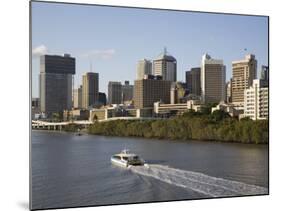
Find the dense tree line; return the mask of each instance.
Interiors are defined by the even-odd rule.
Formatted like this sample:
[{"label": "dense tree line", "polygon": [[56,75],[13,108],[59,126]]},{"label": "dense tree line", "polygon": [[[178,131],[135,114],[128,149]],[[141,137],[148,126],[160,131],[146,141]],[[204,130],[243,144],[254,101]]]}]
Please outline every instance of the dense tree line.
[{"label": "dense tree line", "polygon": [[231,117],[226,113],[222,111],[216,111],[211,114],[209,113],[200,113],[192,111],[189,111],[180,116],[168,119],[146,120],[120,120],[104,122],[95,122],[89,129],[89,133],[98,135],[121,136],[130,136],[150,138],[190,140],[213,140],[227,142],[254,143],[259,144],[268,143],[269,135],[268,120],[263,120],[255,121],[248,119],[239,120]]}]

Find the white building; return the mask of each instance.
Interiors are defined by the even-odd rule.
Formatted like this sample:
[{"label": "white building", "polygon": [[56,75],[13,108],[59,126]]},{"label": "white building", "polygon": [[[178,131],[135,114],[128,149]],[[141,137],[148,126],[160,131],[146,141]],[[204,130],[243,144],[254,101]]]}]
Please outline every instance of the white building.
[{"label": "white building", "polygon": [[268,117],[268,87],[265,87],[262,80],[256,79],[254,80],[253,81],[253,85],[249,88],[245,90],[244,95],[245,95],[244,102],[244,117],[248,117],[254,120],[267,119]]},{"label": "white building", "polygon": [[166,104],[158,102],[155,102],[154,105],[154,113],[158,116],[162,116],[167,117],[175,115],[180,115],[189,110],[193,110],[196,112],[200,112],[202,109],[203,105],[202,105],[200,100],[190,100],[185,103],[170,104]]},{"label": "white building", "polygon": [[201,69],[201,94],[203,103],[218,103],[222,101],[225,101],[225,95],[226,97],[225,90],[225,74],[226,69],[224,63],[223,65],[223,60],[212,59],[208,54],[204,54],[202,58]]},{"label": "white building", "polygon": [[215,111],[220,110],[226,112],[232,117],[238,117],[238,118],[242,115],[244,114],[244,107],[239,105],[233,104],[227,104],[223,102],[220,102],[217,106],[213,107],[212,106],[211,112],[213,113]]},{"label": "white building", "polygon": [[146,59],[141,59],[143,60],[139,60],[137,64],[137,74],[136,79],[139,80],[143,79],[144,77],[144,75],[151,75],[152,73],[152,63],[151,61]]},{"label": "white building", "polygon": [[250,55],[246,55],[244,59],[232,62],[232,70],[231,91],[231,95],[232,103],[239,105],[244,103],[244,91],[252,85],[253,80],[257,78],[256,76],[257,68],[257,60],[255,59],[255,55],[249,54]]},{"label": "white building", "polygon": [[166,48],[165,48],[163,53],[158,56],[154,61],[153,59],[153,71],[155,76],[162,76],[163,80],[168,81],[173,81],[173,82],[177,81],[177,63],[176,59],[172,56],[167,54]]}]

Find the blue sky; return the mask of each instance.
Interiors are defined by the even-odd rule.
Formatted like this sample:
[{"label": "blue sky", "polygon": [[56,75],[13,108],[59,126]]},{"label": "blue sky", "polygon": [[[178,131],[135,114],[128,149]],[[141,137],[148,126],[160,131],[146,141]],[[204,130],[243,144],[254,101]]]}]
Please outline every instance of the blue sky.
[{"label": "blue sky", "polygon": [[202,13],[139,9],[134,9],[110,7],[32,2],[32,46],[33,50],[32,63],[32,97],[38,97],[39,54],[58,54],[69,53],[76,58],[76,64],[75,87],[81,84],[83,74],[90,71],[90,63],[92,63],[92,70],[99,73],[100,81],[100,91],[107,92],[108,81],[122,81],[129,80],[132,84],[136,75],[136,62],[142,58],[153,59],[159,55],[166,46],[169,53],[177,59],[177,77],[179,81],[185,81],[185,72],[192,67],[200,66],[201,57],[206,52],[216,59],[223,59],[226,66],[227,80],[232,76],[231,61],[243,59],[246,53],[254,53],[258,62],[258,75],[261,65],[268,65],[268,23],[266,17],[229,15]]}]

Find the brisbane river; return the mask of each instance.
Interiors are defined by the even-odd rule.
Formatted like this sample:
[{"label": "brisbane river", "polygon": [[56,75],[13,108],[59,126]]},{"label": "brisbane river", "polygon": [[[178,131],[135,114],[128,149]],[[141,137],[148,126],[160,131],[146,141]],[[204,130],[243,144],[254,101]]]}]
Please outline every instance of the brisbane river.
[{"label": "brisbane river", "polygon": [[[78,136],[73,133],[46,131],[33,131],[31,132],[32,168],[32,209],[39,209],[97,205],[163,201],[231,196],[268,194],[268,145],[258,145],[195,141],[179,141],[148,139],[128,137],[117,137],[86,135]],[[149,163],[149,168],[143,167],[134,167],[127,169],[112,165],[109,158],[125,148],[139,155]]]}]

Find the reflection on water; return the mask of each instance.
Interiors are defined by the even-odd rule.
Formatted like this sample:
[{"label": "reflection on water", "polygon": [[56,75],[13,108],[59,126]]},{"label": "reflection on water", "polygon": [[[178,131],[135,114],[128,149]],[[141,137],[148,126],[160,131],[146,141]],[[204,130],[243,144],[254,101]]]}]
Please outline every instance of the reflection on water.
[{"label": "reflection on water", "polygon": [[[43,208],[79,206],[126,203],[188,199],[235,195],[243,195],[267,192],[266,188],[268,183],[268,146],[264,145],[228,144],[224,143],[192,141],[188,142],[161,140],[150,140],[138,138],[109,137],[88,135],[76,136],[71,133],[42,131],[32,131],[32,209],[38,209]],[[153,166],[154,174],[140,170],[129,170],[114,166],[110,162],[110,157],[124,148],[128,148],[142,157]],[[201,184],[213,182],[215,178],[223,178],[223,183],[215,187]],[[203,175],[200,181],[197,174],[195,182],[193,177],[197,172]],[[232,181],[240,182],[233,185]],[[206,190],[212,190],[210,195]],[[168,174],[163,174],[164,170]]]}]

